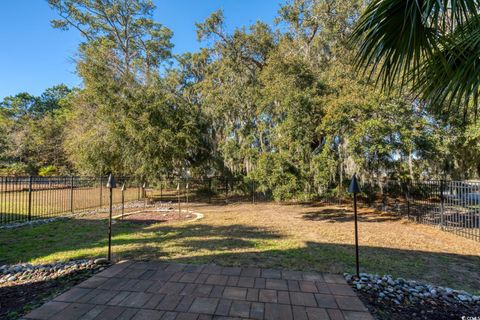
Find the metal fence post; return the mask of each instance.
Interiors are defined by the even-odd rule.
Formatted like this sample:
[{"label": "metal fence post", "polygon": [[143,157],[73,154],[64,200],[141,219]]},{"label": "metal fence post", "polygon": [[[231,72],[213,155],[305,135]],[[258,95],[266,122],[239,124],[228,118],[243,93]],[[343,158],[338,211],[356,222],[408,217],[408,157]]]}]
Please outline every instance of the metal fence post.
[{"label": "metal fence post", "polygon": [[228,181],[229,180],[225,179],[225,201],[227,204],[228,200]]},{"label": "metal fence post", "polygon": [[186,212],[188,215],[189,205],[189,185],[188,178],[186,184],[185,190],[186,188]]},{"label": "metal fence post", "polygon": [[208,181],[209,186],[208,193],[209,200],[208,200],[210,204],[212,201],[212,178],[209,178]]},{"label": "metal fence post", "polygon": [[443,230],[445,225],[444,216],[444,196],[443,192],[444,182],[443,180],[440,180],[440,216],[441,222],[440,220],[441,225],[441,229]]},{"label": "metal fence post", "polygon": [[70,205],[71,213],[74,213],[74,205],[73,207],[74,202],[73,197],[74,199],[74,178],[75,177],[71,176],[70,191]]},{"label": "metal fence post", "polygon": [[28,221],[31,221],[31,217],[32,203],[32,183],[33,177],[31,176],[29,176],[29,180],[28,195]]},{"label": "metal fence post", "polygon": [[145,188],[146,190],[146,182],[144,182],[142,186],[142,198],[144,202],[144,209],[146,209],[147,203],[146,192]]},{"label": "metal fence post", "polygon": [[160,183],[160,200],[162,203],[163,199],[163,180],[161,180]]},{"label": "metal fence post", "polygon": [[251,186],[252,190],[252,203],[255,204],[255,182],[252,180]]},{"label": "metal fence post", "polygon": [[407,219],[410,220],[410,186],[408,182],[406,184],[406,193],[407,209]]},{"label": "metal fence post", "polygon": [[103,186],[103,178],[104,177],[100,176],[100,205],[99,205],[101,209],[103,202],[103,196],[102,192],[103,188],[102,190]]},{"label": "metal fence post", "polygon": [[180,182],[178,182],[177,185],[177,194],[178,210],[178,214],[180,217],[181,211],[180,195]]},{"label": "metal fence post", "polygon": [[125,180],[124,182],[121,189],[121,217],[122,221],[124,217],[125,201],[125,188],[126,190],[125,184]]}]

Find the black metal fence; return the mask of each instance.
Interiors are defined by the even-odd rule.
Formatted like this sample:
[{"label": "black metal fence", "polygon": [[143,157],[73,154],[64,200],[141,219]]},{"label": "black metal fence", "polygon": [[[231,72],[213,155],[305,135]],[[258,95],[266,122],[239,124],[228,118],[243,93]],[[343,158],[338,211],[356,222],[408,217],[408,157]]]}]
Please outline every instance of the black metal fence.
[{"label": "black metal fence", "polygon": [[271,198],[258,190],[258,185],[255,181],[238,178],[231,178],[215,177],[213,178],[191,179],[164,179],[150,186],[147,190],[147,197],[166,202],[175,202],[198,201],[212,203],[250,202],[267,201]]},{"label": "black metal fence", "polygon": [[[5,177],[0,177],[0,225],[53,217],[92,208],[99,208],[108,205],[108,193],[106,187],[106,177],[41,177],[37,176],[19,177]],[[120,187],[124,182],[127,188],[123,192],[125,201],[141,199],[143,192],[140,184],[126,178],[122,178],[117,180]],[[115,188],[113,192],[113,202],[119,204],[122,200],[122,188]]]},{"label": "black metal fence", "polygon": [[[442,229],[473,240],[480,241],[480,183],[469,181],[447,181],[440,180],[436,181],[420,181],[410,182],[388,181],[383,184],[382,192],[378,193],[381,197],[381,201],[380,210],[387,212],[395,212],[420,223],[437,226]],[[378,197],[375,197],[375,205],[378,209]],[[370,200],[367,204],[371,204]]]},{"label": "black metal fence", "polygon": [[[419,181],[409,182],[390,180],[362,185],[362,193],[359,197],[359,201],[362,205],[371,207],[379,211],[399,214],[420,223],[437,226],[442,229],[480,242],[480,182],[462,181]],[[57,216],[86,209],[106,206],[108,202],[108,193],[105,187],[106,177],[0,177],[0,225]],[[145,190],[143,184],[127,179],[118,179],[120,187],[125,181],[127,189],[124,193],[125,201],[142,199],[146,192],[147,197],[166,202],[179,203],[196,201],[214,203],[251,202],[271,201],[273,192],[256,181],[244,178],[213,177],[197,179],[165,179],[152,184]],[[351,203],[346,186],[337,186],[320,194],[313,188],[307,198],[313,201],[334,205]],[[122,198],[121,187],[113,190],[113,203],[120,203]]]},{"label": "black metal fence", "polygon": [[[454,233],[473,240],[480,241],[480,183],[465,181],[419,181],[409,182],[393,180],[372,183],[362,183],[362,193],[359,197],[359,204],[373,208],[378,211],[398,214],[420,223],[437,226],[446,231]],[[231,178],[215,177],[200,179],[168,179],[159,182],[149,190],[148,197],[162,201],[175,203],[197,201],[215,203],[249,202],[253,203],[272,200],[272,190],[262,187],[258,182],[243,178]],[[308,199],[330,205],[351,204],[350,195],[346,192],[348,185],[343,186],[337,186],[322,193],[315,193],[314,188],[312,193],[307,196]]]}]

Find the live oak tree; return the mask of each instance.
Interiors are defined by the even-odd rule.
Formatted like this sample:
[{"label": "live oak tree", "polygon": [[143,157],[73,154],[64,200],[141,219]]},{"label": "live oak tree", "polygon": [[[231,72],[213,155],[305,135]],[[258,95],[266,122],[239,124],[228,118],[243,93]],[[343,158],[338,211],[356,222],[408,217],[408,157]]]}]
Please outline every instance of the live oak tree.
[{"label": "live oak tree", "polygon": [[72,126],[65,144],[71,159],[79,170],[90,173],[104,173],[110,171],[141,176],[157,176],[169,172],[186,158],[188,154],[194,153],[192,143],[198,136],[194,115],[189,105],[176,98],[177,92],[172,92],[165,83],[167,80],[161,77],[161,71],[168,66],[172,45],[170,41],[173,32],[151,19],[154,6],[151,1],[137,0],[107,1],[67,0],[61,1],[49,0],[50,4],[62,18],[52,22],[55,28],[76,28],[84,37],[84,42],[80,45],[77,72],[83,80],[83,87],[71,102],[71,114],[69,120]]},{"label": "live oak tree", "polygon": [[[357,73],[355,55],[357,43],[351,41],[352,34],[357,34],[366,20],[358,18],[366,8],[361,0],[290,0],[281,5],[274,25],[259,21],[249,26],[230,30],[222,12],[218,11],[196,25],[198,38],[203,47],[199,51],[172,55],[171,31],[152,19],[154,7],[150,0],[49,0],[50,4],[60,17],[52,23],[56,28],[75,28],[84,36],[76,56],[77,71],[83,82],[81,87],[67,93],[58,88],[38,97],[23,94],[5,99],[0,110],[0,146],[7,146],[0,156],[4,164],[19,163],[37,169],[53,164],[81,173],[100,174],[110,171],[141,177],[183,176],[187,171],[194,176],[223,175],[255,180],[259,190],[276,199],[308,199],[314,194],[343,191],[341,186],[356,172],[362,180],[377,183],[386,178],[410,179],[433,178],[463,178],[479,176],[479,126],[474,114],[447,116],[436,111],[428,101],[405,90],[381,90],[376,86],[375,77],[383,77],[384,60],[380,59],[371,76]],[[48,137],[53,145],[43,145]],[[59,158],[50,157],[55,151]]]},{"label": "live oak tree", "polygon": [[68,172],[70,167],[63,149],[63,133],[66,124],[62,116],[64,110],[62,104],[71,91],[64,85],[59,85],[47,89],[39,98],[26,93],[21,93],[14,96],[5,97],[0,104],[0,125],[1,129],[0,138],[0,167],[6,167],[5,172],[19,174],[35,173],[39,168],[50,165],[55,166],[62,172]]}]

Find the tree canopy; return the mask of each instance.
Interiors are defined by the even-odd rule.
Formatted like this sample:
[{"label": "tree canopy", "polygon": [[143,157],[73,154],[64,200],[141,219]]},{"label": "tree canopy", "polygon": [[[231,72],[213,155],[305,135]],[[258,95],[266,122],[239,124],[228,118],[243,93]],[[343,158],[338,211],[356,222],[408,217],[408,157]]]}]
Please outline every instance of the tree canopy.
[{"label": "tree canopy", "polygon": [[[110,172],[152,179],[190,175],[199,177],[219,175],[256,180],[259,189],[277,199],[306,199],[313,193],[325,193],[357,172],[363,181],[377,182],[385,179],[468,178],[480,176],[479,146],[480,128],[474,115],[455,114],[448,118],[431,105],[431,100],[400,90],[384,91],[377,88],[374,76],[358,74],[352,36],[374,32],[368,20],[377,14],[386,1],[373,1],[364,12],[363,0],[290,0],[281,5],[274,26],[259,21],[251,25],[228,32],[222,11],[213,12],[207,19],[196,24],[201,50],[180,55],[172,55],[171,31],[152,19],[153,3],[145,0],[49,0],[50,5],[61,17],[52,24],[58,28],[76,28],[84,36],[78,50],[77,71],[83,82],[80,88],[53,87],[37,98],[25,93],[5,98],[0,105],[0,144],[3,148],[0,157],[4,170],[13,166],[26,166],[30,173],[51,172],[44,167],[55,166],[61,172],[99,175]],[[371,47],[360,47],[369,64],[373,64],[373,75],[385,80],[394,90],[401,84],[393,83],[385,72],[406,69],[404,59],[381,55],[377,50],[383,44],[376,42]],[[416,87],[417,83],[409,79],[405,85]],[[442,16],[439,7],[430,10]],[[419,63],[423,65],[425,57],[423,51]]]}]

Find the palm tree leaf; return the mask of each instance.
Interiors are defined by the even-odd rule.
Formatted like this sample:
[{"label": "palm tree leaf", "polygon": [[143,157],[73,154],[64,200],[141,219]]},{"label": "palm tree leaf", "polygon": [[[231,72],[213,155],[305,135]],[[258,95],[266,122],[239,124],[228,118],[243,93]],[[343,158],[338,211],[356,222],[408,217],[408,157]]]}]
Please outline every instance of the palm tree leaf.
[{"label": "palm tree leaf", "polygon": [[434,54],[439,48],[440,40],[446,33],[470,20],[472,16],[476,16],[479,5],[479,0],[373,0],[368,6],[360,18],[352,34],[352,38],[359,48],[356,58],[358,68],[363,69],[364,72],[370,70],[371,75],[377,72],[377,79],[383,87],[391,88],[398,79],[403,85],[408,81],[417,81],[422,60]]},{"label": "palm tree leaf", "polygon": [[[465,115],[469,105],[477,105],[480,87],[480,16],[470,19],[461,26],[457,27],[454,32],[445,37],[442,42],[441,48],[431,55],[429,59],[425,59],[419,70],[420,77],[414,85],[413,89],[423,98],[430,102],[431,105],[439,108],[445,105],[450,106],[447,111],[452,111],[451,106],[456,105],[455,111],[461,106],[463,106]],[[475,107],[475,113],[478,111]]]}]

